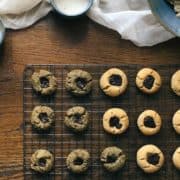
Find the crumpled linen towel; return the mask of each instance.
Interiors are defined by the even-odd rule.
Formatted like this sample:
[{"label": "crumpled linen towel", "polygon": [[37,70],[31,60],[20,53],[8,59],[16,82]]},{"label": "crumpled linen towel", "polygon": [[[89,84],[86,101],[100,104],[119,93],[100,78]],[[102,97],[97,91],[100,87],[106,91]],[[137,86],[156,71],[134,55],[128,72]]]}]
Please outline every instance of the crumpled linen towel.
[{"label": "crumpled linen towel", "polygon": [[[152,46],[159,43],[166,41],[174,37],[174,35],[166,30],[156,19],[153,15],[148,4],[147,0],[95,0],[93,5],[87,14],[92,20],[104,26],[114,30],[120,34],[123,39],[131,40],[135,44],[138,46]],[[11,1],[7,0],[0,0],[0,18],[6,28],[19,29],[31,26],[34,23],[41,18],[47,15],[53,9],[50,3],[50,0],[15,0]]]},{"label": "crumpled linen towel", "polygon": [[[15,29],[20,29],[25,28],[30,26],[40,19],[48,14],[52,9],[52,8],[48,0],[11,0],[13,1],[7,0],[0,0],[0,18],[2,22],[6,28]],[[8,6],[8,4],[11,4],[11,6]]]}]

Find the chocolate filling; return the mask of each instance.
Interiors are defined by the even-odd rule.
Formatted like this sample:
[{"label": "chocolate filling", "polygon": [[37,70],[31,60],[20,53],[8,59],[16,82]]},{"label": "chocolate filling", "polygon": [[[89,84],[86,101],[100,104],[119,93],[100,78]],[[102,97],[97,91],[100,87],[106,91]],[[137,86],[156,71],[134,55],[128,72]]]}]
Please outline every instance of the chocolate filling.
[{"label": "chocolate filling", "polygon": [[157,153],[149,153],[147,159],[148,163],[149,163],[153,165],[157,165],[159,162],[160,157],[159,156]]},{"label": "chocolate filling", "polygon": [[111,118],[109,123],[110,127],[117,127],[115,128],[120,129],[122,126],[122,124],[120,124],[119,119],[120,118],[114,117]]},{"label": "chocolate filling", "polygon": [[148,116],[144,118],[144,125],[147,127],[151,128],[155,128],[156,126],[156,125],[153,118],[150,116]]},{"label": "chocolate filling", "polygon": [[116,162],[117,158],[115,155],[108,155],[107,158],[107,163],[112,163]]},{"label": "chocolate filling", "polygon": [[39,116],[39,120],[40,118],[41,122],[45,123],[49,122],[49,119],[47,113],[40,113]]},{"label": "chocolate filling", "polygon": [[143,83],[143,84],[147,89],[151,89],[153,86],[155,80],[153,76],[150,75],[146,77]]},{"label": "chocolate filling", "polygon": [[122,78],[118,75],[113,75],[111,76],[110,76],[109,80],[110,84],[116,86],[120,86],[122,83]]},{"label": "chocolate filling", "polygon": [[74,161],[74,165],[82,165],[83,163],[83,159],[78,157],[78,159],[77,157]]},{"label": "chocolate filling", "polygon": [[40,158],[38,162],[39,166],[44,167],[46,166],[46,159],[44,158]]},{"label": "chocolate filling", "polygon": [[73,121],[76,123],[81,124],[82,123],[81,120],[82,122],[81,115],[77,113],[78,114],[73,115]]},{"label": "chocolate filling", "polygon": [[49,86],[49,80],[45,77],[41,77],[40,80],[41,88],[48,88]]},{"label": "chocolate filling", "polygon": [[87,84],[87,82],[85,78],[77,78],[76,80],[76,84],[78,88],[83,89]]}]

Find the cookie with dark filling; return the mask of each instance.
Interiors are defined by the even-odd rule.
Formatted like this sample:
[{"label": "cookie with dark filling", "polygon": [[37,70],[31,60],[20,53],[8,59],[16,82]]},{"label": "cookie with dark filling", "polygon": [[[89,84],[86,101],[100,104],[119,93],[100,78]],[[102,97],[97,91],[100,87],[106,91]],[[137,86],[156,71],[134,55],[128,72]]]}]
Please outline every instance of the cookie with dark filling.
[{"label": "cookie with dark filling", "polygon": [[89,122],[89,114],[87,110],[83,107],[79,106],[74,106],[76,107],[73,107],[67,110],[66,115],[65,113],[64,123],[68,128],[75,132],[81,132],[86,130],[88,126]]},{"label": "cookie with dark filling", "polygon": [[101,162],[102,162],[105,169],[110,172],[115,172],[121,169],[125,164],[126,160],[126,156],[124,152],[120,148],[113,146],[114,147],[109,147],[105,148],[101,154],[101,158],[100,156]]},{"label": "cookie with dark filling", "polygon": [[68,155],[68,156],[66,160],[66,163],[68,170],[72,172],[73,173],[79,174],[81,173],[85,173],[88,169],[90,162],[90,156],[89,152],[84,149],[77,149],[73,151]]},{"label": "cookie with dark filling", "polygon": [[136,79],[136,86],[143,92],[147,94],[152,94],[157,92],[160,88],[162,84],[162,81],[160,76],[158,72],[153,69],[149,68],[145,68],[141,69],[137,74]]},{"label": "cookie with dark filling", "polygon": [[40,149],[36,151],[32,154],[31,161],[31,169],[35,171],[35,172],[42,173],[47,173],[52,170],[54,163],[54,157],[51,152],[47,151],[49,150],[42,149]]},{"label": "cookie with dark filling", "polygon": [[31,80],[33,89],[39,94],[44,95],[50,95],[54,93],[57,89],[57,80],[55,76],[50,72],[46,70],[41,70],[38,72],[34,72],[32,75]]},{"label": "cookie with dark filling", "polygon": [[33,110],[31,116],[31,123],[36,130],[45,131],[45,130],[49,130],[53,124],[55,120],[55,114],[53,109],[49,107],[45,106],[36,106]]},{"label": "cookie with dark filling", "polygon": [[67,91],[76,96],[82,96],[86,95],[90,93],[92,89],[92,78],[91,74],[83,70],[77,69],[75,70],[73,70],[68,73],[66,79],[65,83],[65,87],[67,90]]},{"label": "cookie with dark filling", "polygon": [[105,131],[109,133],[114,135],[118,135],[124,133],[127,129],[129,126],[129,119],[126,112],[122,109],[118,108],[113,108],[109,109],[104,113],[103,118],[103,127]]},{"label": "cookie with dark filling", "polygon": [[136,157],[138,166],[146,173],[154,173],[160,170],[164,163],[164,156],[162,152],[157,146],[151,144],[149,145],[145,145],[140,148],[137,152],[137,153]]},{"label": "cookie with dark filling", "polygon": [[120,69],[116,68],[112,68],[108,70],[101,76],[100,81],[100,87],[105,94],[112,97],[116,97],[124,93],[127,88],[128,84],[128,80],[126,74]]},{"label": "cookie with dark filling", "polygon": [[137,121],[137,125],[139,129],[144,135],[148,136],[156,134],[160,131],[162,125],[162,121],[160,116],[156,111],[152,110],[146,110],[140,114]]}]

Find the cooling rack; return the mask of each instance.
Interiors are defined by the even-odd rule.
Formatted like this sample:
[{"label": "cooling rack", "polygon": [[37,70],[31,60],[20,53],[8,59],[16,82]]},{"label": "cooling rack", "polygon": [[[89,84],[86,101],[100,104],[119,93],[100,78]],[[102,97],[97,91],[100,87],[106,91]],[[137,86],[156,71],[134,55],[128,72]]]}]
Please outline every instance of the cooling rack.
[{"label": "cooling rack", "polygon": [[[180,180],[180,173],[172,166],[171,157],[176,147],[180,145],[179,138],[174,131],[171,124],[171,120],[174,112],[179,108],[180,102],[178,97],[170,90],[170,78],[175,71],[180,68],[180,65],[171,65],[161,66],[163,65],[150,66],[159,72],[163,81],[163,85],[160,91],[156,94],[149,96],[143,94],[135,87],[135,79],[137,71],[143,67],[139,65],[57,65],[51,64],[53,65],[27,65],[26,70],[25,68],[23,79],[24,135],[23,141],[24,145],[24,178],[33,180],[40,179],[70,180],[76,179],[80,180],[93,179],[98,180],[115,179],[130,180],[128,179],[139,180],[149,179],[158,180]],[[98,83],[99,79],[103,72],[112,67],[117,67],[122,69],[128,76],[129,83],[127,91],[120,97],[112,99],[104,95],[100,89]],[[151,175],[147,175],[140,170],[136,164],[136,150],[145,144],[154,144],[160,147],[164,154],[166,160],[162,169],[158,172]],[[64,89],[65,78],[68,72],[74,69],[82,69],[91,73],[93,77],[93,89],[90,95],[84,98],[74,98]],[[128,114],[130,121],[130,126],[127,132],[119,136],[114,137],[104,132],[102,125],[102,117],[104,112],[110,107],[119,107],[124,109]],[[45,69],[52,72],[58,78],[58,88],[57,93],[53,96],[45,98],[40,97],[32,90],[30,78],[33,72],[41,69]],[[63,123],[64,116],[67,109],[76,105],[80,105],[86,107],[90,115],[90,124],[88,130],[84,133],[80,135],[77,135],[68,130]],[[125,167],[117,173],[113,174],[106,172],[103,168],[99,160],[100,154],[104,148],[113,145],[117,146],[123,149],[128,158]],[[33,130],[30,121],[30,117],[32,110],[37,105],[46,105],[52,107],[56,114],[55,124],[48,133],[40,134]],[[161,116],[163,121],[163,125],[160,133],[152,137],[144,137],[138,130],[136,124],[137,116],[146,109],[155,109]],[[91,155],[91,161],[89,170],[84,175],[74,175],[67,171],[65,160],[69,153],[73,150],[78,148],[83,148],[88,150]],[[41,175],[37,174],[30,169],[30,158],[34,151],[42,148],[51,151],[55,157],[54,168],[49,174]]]}]

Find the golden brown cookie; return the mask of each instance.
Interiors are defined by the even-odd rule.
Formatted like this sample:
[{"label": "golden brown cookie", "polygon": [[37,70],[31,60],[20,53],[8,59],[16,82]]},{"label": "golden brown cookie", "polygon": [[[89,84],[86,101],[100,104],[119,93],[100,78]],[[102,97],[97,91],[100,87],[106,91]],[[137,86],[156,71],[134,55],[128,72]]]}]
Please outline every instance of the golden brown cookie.
[{"label": "golden brown cookie", "polygon": [[31,158],[31,169],[39,173],[45,173],[49,172],[53,168],[54,162],[54,158],[52,154],[48,151],[43,149],[38,149],[40,150],[35,151]]},{"label": "golden brown cookie", "polygon": [[40,93],[42,95],[50,95],[56,91],[57,89],[57,80],[54,75],[50,72],[46,70],[41,70],[38,72],[34,72],[31,78],[32,84],[33,89],[38,93]]},{"label": "golden brown cookie", "polygon": [[52,108],[45,106],[36,106],[33,110],[31,116],[31,123],[35,129],[36,128],[38,130],[47,130],[51,127],[55,120],[55,114],[53,110],[52,109]]},{"label": "golden brown cookie", "polygon": [[129,126],[129,119],[126,113],[123,109],[117,108],[112,108],[108,110],[104,113],[103,120],[103,127],[105,131],[111,134],[112,134],[116,135],[121,134],[126,131]]},{"label": "golden brown cookie", "polygon": [[180,170],[180,147],[178,147],[175,151],[172,158],[173,163],[175,167],[179,170]]},{"label": "golden brown cookie", "polygon": [[159,132],[161,128],[162,124],[162,121],[160,116],[156,111],[152,110],[146,110],[140,114],[137,121],[137,125],[139,129],[143,134],[148,136],[153,135]]},{"label": "golden brown cookie", "polygon": [[162,152],[157,146],[150,144],[149,145],[145,145],[140,148],[137,152],[137,156],[136,157],[138,166],[146,173],[154,173],[156,172],[163,166],[164,162],[164,156]]},{"label": "golden brown cookie", "polygon": [[158,91],[160,88],[162,84],[161,78],[158,72],[150,68],[145,68],[141,69],[137,74],[136,79],[136,84],[139,89],[143,92],[147,94],[152,94]]},{"label": "golden brown cookie", "polygon": [[180,96],[180,70],[179,70],[177,71],[173,74],[173,75],[171,79],[171,87],[174,92],[174,94],[175,92],[177,96]]},{"label": "golden brown cookie", "polygon": [[112,68],[108,70],[101,76],[100,81],[100,87],[106,95],[113,97],[116,97],[120,95],[125,92],[126,89],[128,84],[128,80],[126,74],[121,70],[117,68]]},{"label": "golden brown cookie", "polygon": [[176,111],[174,115],[172,120],[173,126],[175,130],[179,135],[180,133],[180,109],[177,111]]},{"label": "golden brown cookie", "polygon": [[88,169],[90,161],[90,156],[89,152],[83,149],[77,149],[73,151],[68,155],[68,156],[66,160],[66,163],[67,167],[71,172],[79,174],[80,173],[84,173]]}]

